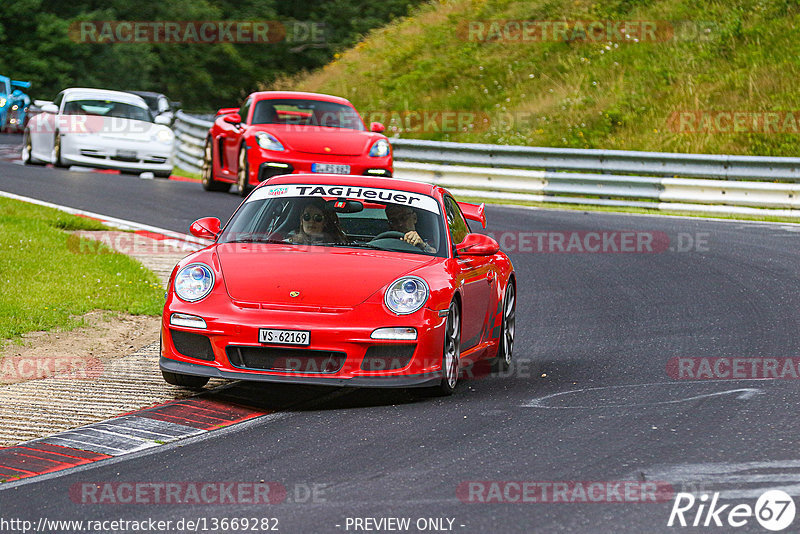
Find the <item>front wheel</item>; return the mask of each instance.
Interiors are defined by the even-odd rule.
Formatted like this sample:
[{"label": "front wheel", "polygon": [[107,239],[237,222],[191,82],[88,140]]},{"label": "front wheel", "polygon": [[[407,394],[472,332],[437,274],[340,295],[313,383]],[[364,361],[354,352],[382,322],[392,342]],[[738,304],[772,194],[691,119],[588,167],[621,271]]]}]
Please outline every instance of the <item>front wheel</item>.
[{"label": "front wheel", "polygon": [[496,371],[504,371],[508,370],[512,362],[513,356],[513,349],[515,333],[515,310],[516,302],[514,281],[510,279],[508,283],[503,301],[501,329],[498,351],[497,355],[493,363]]},{"label": "front wheel", "polygon": [[238,171],[237,169],[238,176],[239,196],[245,197],[249,194],[253,187],[249,184],[249,164],[247,158],[246,148],[242,146],[239,153],[238,166]]},{"label": "front wheel", "polygon": [[230,188],[232,184],[215,180],[213,174],[213,169],[214,165],[213,160],[213,148],[210,139],[207,139],[204,148],[204,154],[201,175],[203,188],[207,191],[218,192],[227,192]]},{"label": "front wheel", "polygon": [[54,166],[59,168],[68,167],[62,160],[62,154],[61,137],[57,131],[54,138],[54,142],[52,154],[52,161]]},{"label": "front wheel", "polygon": [[456,388],[460,372],[460,341],[461,333],[460,312],[457,304],[454,300],[450,305],[445,328],[445,337],[443,346],[442,367],[442,378],[440,384],[434,388],[434,394],[442,396],[448,396],[453,394]]},{"label": "front wheel", "polygon": [[197,376],[181,374],[162,370],[162,376],[166,382],[172,385],[184,387],[191,389],[201,389],[209,381],[209,377]]}]

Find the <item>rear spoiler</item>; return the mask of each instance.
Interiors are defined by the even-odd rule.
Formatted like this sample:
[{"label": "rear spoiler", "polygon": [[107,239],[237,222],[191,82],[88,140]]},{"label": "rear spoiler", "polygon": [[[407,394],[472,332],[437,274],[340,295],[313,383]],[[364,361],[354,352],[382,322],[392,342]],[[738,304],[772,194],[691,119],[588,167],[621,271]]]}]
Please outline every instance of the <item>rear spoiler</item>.
[{"label": "rear spoiler", "polygon": [[466,219],[482,223],[482,228],[486,229],[485,202],[478,205],[471,204],[469,203],[457,202],[458,205]]},{"label": "rear spoiler", "polygon": [[233,113],[238,112],[240,108],[222,108],[217,111],[217,112],[215,116],[225,115]]},{"label": "rear spoiler", "polygon": [[25,89],[30,88],[31,84],[31,82],[27,82],[21,81],[11,80],[10,83],[11,86],[17,87]]}]

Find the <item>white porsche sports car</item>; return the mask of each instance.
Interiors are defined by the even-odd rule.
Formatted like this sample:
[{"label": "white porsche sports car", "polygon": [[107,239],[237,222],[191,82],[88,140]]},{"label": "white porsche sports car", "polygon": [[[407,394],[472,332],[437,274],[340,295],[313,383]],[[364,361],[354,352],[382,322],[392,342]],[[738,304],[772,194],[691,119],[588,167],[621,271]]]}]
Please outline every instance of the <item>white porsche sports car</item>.
[{"label": "white porsche sports car", "polygon": [[22,157],[24,164],[41,164],[50,163],[59,167],[74,165],[111,169],[134,173],[151,172],[158,177],[168,177],[173,169],[173,150],[175,135],[160,117],[154,120],[145,102],[140,96],[116,91],[82,88],[70,88],[62,91],[53,102],[42,105],[42,112],[31,119],[24,131]]}]

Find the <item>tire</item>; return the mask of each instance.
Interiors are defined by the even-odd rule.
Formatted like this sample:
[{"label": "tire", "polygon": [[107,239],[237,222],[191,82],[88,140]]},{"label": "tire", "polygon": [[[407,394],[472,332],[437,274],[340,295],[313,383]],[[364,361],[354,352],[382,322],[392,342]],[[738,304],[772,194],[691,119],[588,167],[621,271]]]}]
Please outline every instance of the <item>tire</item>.
[{"label": "tire", "polygon": [[214,192],[227,192],[230,188],[232,184],[218,181],[213,178],[213,150],[211,140],[207,139],[204,146],[204,151],[203,164],[201,172],[202,184],[204,190]]},{"label": "tire", "polygon": [[454,393],[457,385],[460,371],[460,346],[461,332],[460,311],[457,303],[452,301],[449,308],[445,328],[445,337],[443,345],[442,366],[442,378],[440,384],[432,389],[432,393],[437,396],[448,396]]},{"label": "tire", "polygon": [[32,153],[32,144],[29,130],[25,130],[23,134],[23,148],[21,154],[21,159],[24,165],[44,165],[44,163],[40,161],[33,158]]},{"label": "tire", "polygon": [[172,385],[184,387],[191,389],[200,389],[208,383],[210,377],[197,376],[174,373],[162,370],[162,375],[165,381]]},{"label": "tire", "polygon": [[246,147],[241,146],[239,153],[237,173],[238,177],[237,183],[239,187],[239,195],[242,197],[246,197],[254,187],[249,184],[249,163],[246,156]]},{"label": "tire", "polygon": [[513,360],[513,349],[515,333],[515,321],[516,291],[513,279],[510,279],[507,285],[503,301],[501,329],[498,352],[493,362],[493,367],[495,371],[507,371],[510,367]]},{"label": "tire", "polygon": [[57,131],[54,138],[53,150],[52,154],[53,166],[61,168],[68,167],[63,162],[61,158],[61,140],[60,136]]}]

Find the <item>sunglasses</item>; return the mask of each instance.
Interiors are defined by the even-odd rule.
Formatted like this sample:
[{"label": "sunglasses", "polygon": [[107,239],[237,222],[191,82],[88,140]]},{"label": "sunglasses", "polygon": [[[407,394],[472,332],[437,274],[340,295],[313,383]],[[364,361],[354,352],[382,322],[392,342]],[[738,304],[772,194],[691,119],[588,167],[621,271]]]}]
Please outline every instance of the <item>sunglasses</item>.
[{"label": "sunglasses", "polygon": [[[314,216],[313,214],[313,220],[318,223],[320,223],[324,221],[323,215],[319,214],[315,214]],[[302,217],[304,221],[308,222],[312,219],[312,215],[308,213],[304,213]]]}]

